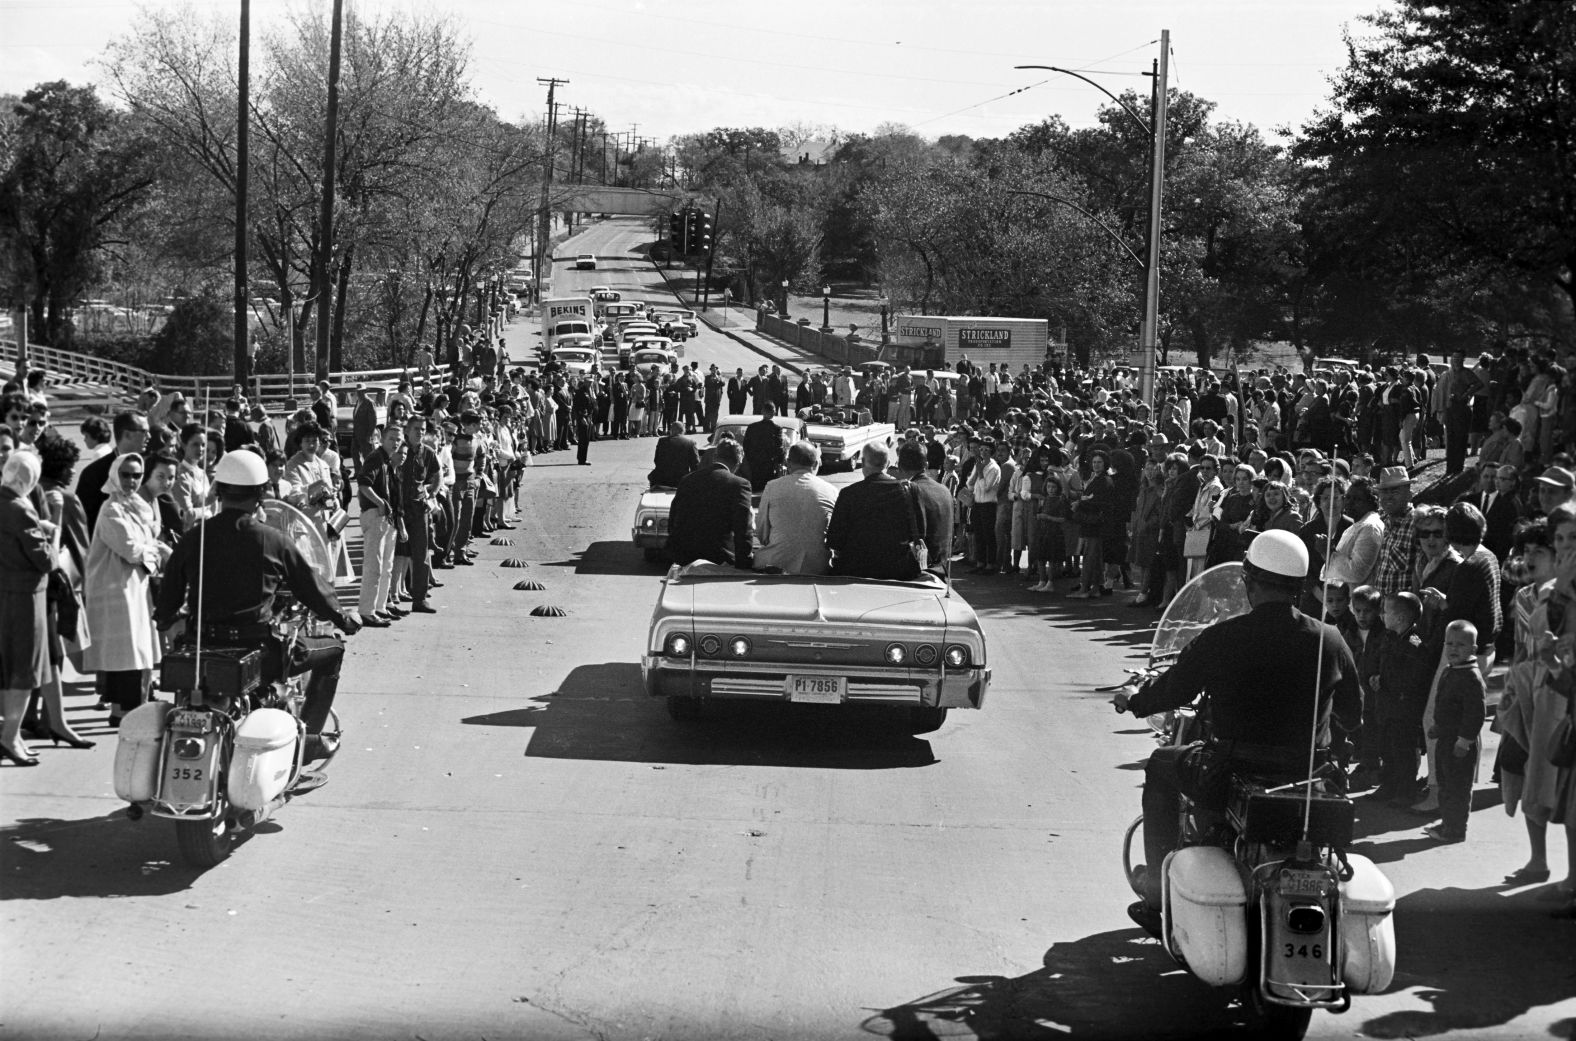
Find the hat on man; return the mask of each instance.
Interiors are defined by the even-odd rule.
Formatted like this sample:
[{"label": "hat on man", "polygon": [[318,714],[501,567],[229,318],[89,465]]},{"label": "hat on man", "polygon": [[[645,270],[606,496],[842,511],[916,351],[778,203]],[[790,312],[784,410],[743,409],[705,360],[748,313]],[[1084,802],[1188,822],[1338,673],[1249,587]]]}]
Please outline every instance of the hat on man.
[{"label": "hat on man", "polygon": [[1148,446],[1152,448],[1165,449],[1171,447],[1171,442],[1164,433],[1155,432],[1148,437]]},{"label": "hat on man", "polygon": [[1576,475],[1569,470],[1562,467],[1552,466],[1544,470],[1535,483],[1561,489],[1568,492],[1576,488]]},{"label": "hat on man", "polygon": [[1400,487],[1410,487],[1411,480],[1406,468],[1402,466],[1392,466],[1381,469],[1376,486],[1380,490]]}]

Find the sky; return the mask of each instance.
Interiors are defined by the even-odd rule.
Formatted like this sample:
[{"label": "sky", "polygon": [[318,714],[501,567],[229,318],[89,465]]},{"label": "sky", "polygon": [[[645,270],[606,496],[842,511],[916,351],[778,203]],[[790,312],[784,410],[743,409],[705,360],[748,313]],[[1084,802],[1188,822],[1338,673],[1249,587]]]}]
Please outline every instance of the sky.
[{"label": "sky", "polygon": [[[1092,86],[1056,72],[1013,69],[1020,64],[1054,65],[1081,71],[1114,93],[1149,90],[1145,73],[1158,55],[1161,29],[1171,30],[1170,84],[1216,103],[1215,118],[1254,124],[1267,133],[1302,124],[1329,99],[1329,79],[1345,62],[1344,29],[1363,32],[1359,17],[1386,6],[1391,0],[1186,0],[1182,2],[1035,0],[645,0],[346,0],[346,9],[368,15],[397,9],[450,14],[471,44],[470,74],[478,96],[511,122],[540,118],[546,104],[539,78],[558,77],[557,102],[589,110],[614,130],[664,143],[673,136],[723,126],[832,126],[847,134],[899,123],[928,138],[951,134],[996,138],[1056,114],[1075,127],[1090,125],[1105,98]],[[0,93],[18,93],[43,80],[104,83],[95,61],[135,20],[141,7],[163,8],[171,0],[0,0]],[[253,39],[303,6],[327,11],[327,0],[252,0]],[[199,9],[239,12],[239,0],[200,0]]]}]

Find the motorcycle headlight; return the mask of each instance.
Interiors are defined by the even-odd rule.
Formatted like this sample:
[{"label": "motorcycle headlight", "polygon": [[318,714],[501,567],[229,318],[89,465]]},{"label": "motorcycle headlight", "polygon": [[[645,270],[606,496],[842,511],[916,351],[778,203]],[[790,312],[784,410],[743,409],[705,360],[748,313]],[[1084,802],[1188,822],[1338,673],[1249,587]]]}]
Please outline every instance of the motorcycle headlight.
[{"label": "motorcycle headlight", "polygon": [[666,653],[673,657],[688,657],[692,646],[690,637],[684,633],[673,633],[667,639],[665,646]]},{"label": "motorcycle headlight", "polygon": [[729,643],[729,653],[736,658],[743,658],[748,656],[752,647],[751,643],[748,638],[741,636],[736,636]]},{"label": "motorcycle headlight", "polygon": [[901,665],[907,660],[907,650],[904,645],[897,643],[890,643],[885,649],[884,654],[884,658],[887,663],[891,665]]},{"label": "motorcycle headlight", "polygon": [[965,667],[969,664],[970,656],[967,648],[961,645],[954,644],[947,647],[944,654],[945,663],[949,668],[960,669]]}]

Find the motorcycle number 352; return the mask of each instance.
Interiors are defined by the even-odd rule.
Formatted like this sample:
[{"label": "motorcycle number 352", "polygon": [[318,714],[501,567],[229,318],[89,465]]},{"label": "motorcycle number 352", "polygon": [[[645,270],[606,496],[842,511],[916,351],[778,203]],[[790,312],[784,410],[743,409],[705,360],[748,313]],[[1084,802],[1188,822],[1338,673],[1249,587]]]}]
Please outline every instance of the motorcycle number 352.
[{"label": "motorcycle number 352", "polygon": [[170,771],[170,778],[176,780],[203,780],[203,770],[199,767],[172,767]]},{"label": "motorcycle number 352", "polygon": [[1323,957],[1322,945],[1299,945],[1288,943],[1283,945],[1283,953],[1285,958],[1312,958],[1319,959]]}]

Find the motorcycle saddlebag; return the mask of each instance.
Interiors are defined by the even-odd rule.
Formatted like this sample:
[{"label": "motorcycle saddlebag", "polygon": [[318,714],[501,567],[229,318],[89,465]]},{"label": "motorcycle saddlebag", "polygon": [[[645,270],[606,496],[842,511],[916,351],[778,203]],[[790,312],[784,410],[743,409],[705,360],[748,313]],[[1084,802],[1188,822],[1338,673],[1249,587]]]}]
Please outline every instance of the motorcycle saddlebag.
[{"label": "motorcycle saddlebag", "polygon": [[1394,972],[1396,953],[1393,917],[1395,898],[1393,886],[1379,868],[1368,858],[1356,854],[1347,857],[1353,876],[1340,885],[1341,915],[1341,945],[1344,957],[1343,980],[1353,993],[1364,994],[1383,992],[1390,985]]},{"label": "motorcycle saddlebag", "polygon": [[[202,655],[202,677],[210,693],[232,697],[248,696],[260,687],[262,680],[263,651],[254,647],[229,647],[204,645]],[[160,689],[171,691],[194,690],[198,685],[195,645],[181,645],[164,654],[160,668]]]},{"label": "motorcycle saddlebag", "polygon": [[255,710],[246,716],[236,729],[234,757],[228,774],[228,795],[232,804],[246,811],[260,810],[283,792],[290,783],[295,769],[299,731],[297,720],[289,713],[278,709],[265,708]]},{"label": "motorcycle saddlebag", "polygon": [[172,707],[168,702],[152,701],[141,705],[124,716],[119,729],[114,766],[114,789],[117,797],[128,802],[139,803],[152,800],[157,793],[162,745],[166,731],[167,717]]},{"label": "motorcycle saddlebag", "polygon": [[1214,987],[1239,983],[1246,974],[1248,945],[1245,883],[1229,851],[1213,846],[1192,846],[1175,851],[1166,858],[1163,870],[1163,908],[1165,944],[1174,957],[1178,957],[1197,978]]}]

